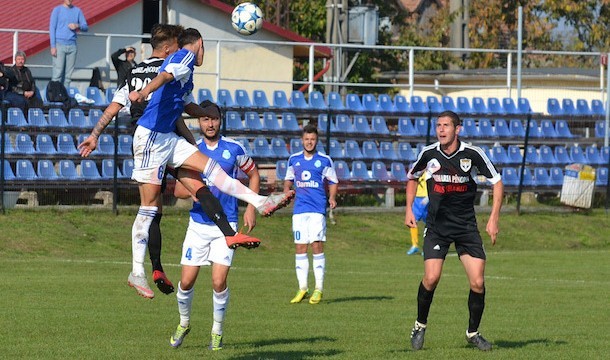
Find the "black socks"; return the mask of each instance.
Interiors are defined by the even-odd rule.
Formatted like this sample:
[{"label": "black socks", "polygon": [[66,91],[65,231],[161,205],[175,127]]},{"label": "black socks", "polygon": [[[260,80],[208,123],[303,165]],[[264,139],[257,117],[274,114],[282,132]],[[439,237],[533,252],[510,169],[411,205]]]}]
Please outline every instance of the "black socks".
[{"label": "black socks", "polygon": [[160,225],[162,214],[158,212],[154,217],[149,229],[149,234],[148,247],[149,251],[150,259],[152,263],[153,270],[164,272],[161,263],[162,235],[161,236]]},{"label": "black socks", "polygon": [[201,205],[202,209],[211,220],[218,226],[225,236],[234,236],[236,233],[231,227],[219,201],[211,192],[206,185],[197,191],[196,196]]},{"label": "black socks", "polygon": [[470,291],[468,302],[468,306],[470,315],[469,320],[468,332],[472,333],[477,331],[479,327],[483,313],[485,305],[485,289],[483,289],[483,293],[477,293],[471,290]]},{"label": "black socks", "polygon": [[430,291],[425,288],[422,282],[420,282],[417,299],[418,307],[418,313],[417,320],[419,323],[426,324],[431,304],[433,299],[434,293],[434,289]]}]

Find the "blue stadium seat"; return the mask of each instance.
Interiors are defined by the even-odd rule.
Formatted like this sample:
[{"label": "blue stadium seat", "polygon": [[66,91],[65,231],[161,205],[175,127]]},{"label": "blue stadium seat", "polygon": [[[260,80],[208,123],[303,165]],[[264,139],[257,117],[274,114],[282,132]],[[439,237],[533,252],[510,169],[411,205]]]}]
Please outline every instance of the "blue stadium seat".
[{"label": "blue stadium seat", "polygon": [[610,160],[610,146],[603,146],[600,150],[600,155],[604,164],[608,164],[608,163]]},{"label": "blue stadium seat", "polygon": [[382,116],[373,116],[371,120],[371,125],[373,133],[377,134],[384,135],[390,134],[385,118]]},{"label": "blue stadium seat", "polygon": [[79,153],[76,147],[74,141],[74,137],[70,134],[66,133],[62,133],[57,136],[57,153],[64,155],[76,155]]},{"label": "blue stadium seat", "polygon": [[508,97],[506,97],[502,99],[502,107],[504,111],[505,114],[518,114],[520,113],[512,98]]},{"label": "blue stadium seat", "polygon": [[285,92],[281,90],[274,90],[273,95],[273,107],[281,109],[286,109],[290,107],[291,107],[288,101],[288,99]]},{"label": "blue stadium seat", "polygon": [[352,179],[349,167],[345,161],[341,160],[336,160],[338,161],[333,161],[333,164],[339,181],[349,181]]},{"label": "blue stadium seat", "polygon": [[345,107],[350,110],[353,111],[359,112],[364,110],[364,108],[362,104],[362,102],[359,95],[354,93],[350,93],[346,95],[346,100]]},{"label": "blue stadium seat", "polygon": [[489,138],[496,137],[496,135],[492,124],[490,119],[485,118],[481,118],[478,123],[478,127],[480,136],[483,137]]},{"label": "blue stadium seat", "polygon": [[[396,111],[404,113],[414,111],[405,96],[398,94],[394,96],[394,100],[393,102],[396,109]],[[422,98],[419,98],[420,102],[420,104],[425,105],[421,99]]]},{"label": "blue stadium seat", "polygon": [[[12,107],[7,110],[7,118],[6,125],[10,126],[19,127],[26,127],[29,125],[21,109],[16,107]],[[0,113],[0,117],[1,119],[1,115]]]},{"label": "blue stadium seat", "polygon": [[59,177],[64,180],[78,180],[79,176],[77,172],[76,167],[73,161],[64,159],[59,161],[58,167]]},{"label": "blue stadium seat", "polygon": [[7,135],[6,137],[1,135],[0,135],[0,139],[4,139],[4,151],[5,155],[10,154],[14,154],[15,152],[15,150],[13,146],[9,136]]},{"label": "blue stadium seat", "polygon": [[376,160],[381,159],[381,156],[376,144],[375,141],[369,140],[363,142],[362,147],[362,152],[363,158]]},{"label": "blue stadium seat", "polygon": [[549,98],[547,101],[547,110],[548,114],[553,115],[562,115],[563,111],[559,102],[556,98]]},{"label": "blue stadium seat", "polygon": [[434,113],[441,113],[443,110],[443,105],[441,101],[435,96],[427,96],[426,99],[426,104],[430,111]]},{"label": "blue stadium seat", "polygon": [[283,114],[282,112],[282,124],[281,128],[285,131],[298,132],[302,131],[301,130],[299,126],[298,121],[295,114],[293,113],[288,112],[284,112]]},{"label": "blue stadium seat", "polygon": [[92,126],[95,126],[99,120],[102,114],[103,114],[102,110],[98,109],[90,109],[88,114],[89,122]]},{"label": "blue stadium seat", "polygon": [[84,129],[92,129],[94,125],[90,122],[88,117],[86,117],[82,109],[78,108],[73,108],[69,110],[68,119],[68,124],[72,127]]},{"label": "blue stadium seat", "polygon": [[378,101],[374,94],[365,94],[363,95],[362,96],[362,104],[363,108],[365,111],[374,112],[382,111],[381,106],[380,106]]},{"label": "blue stadium seat", "polygon": [[247,91],[243,89],[236,89],[235,92],[235,102],[239,107],[248,108],[252,108],[252,103],[250,99],[249,95]]},{"label": "blue stadium seat", "polygon": [[275,158],[275,154],[271,151],[270,145],[266,138],[259,136],[254,139],[253,144],[253,148],[254,156],[258,158]]},{"label": "blue stadium seat", "polygon": [[595,99],[594,98],[591,102],[591,110],[593,114],[598,115],[605,115],[606,111],[603,103],[602,102],[602,101]]},{"label": "blue stadium seat", "polygon": [[29,126],[34,127],[39,127],[44,128],[49,126],[49,124],[46,118],[42,109],[38,108],[32,108],[28,109],[28,122]]},{"label": "blue stadium seat", "polygon": [[103,92],[98,87],[92,86],[90,86],[86,88],[86,97],[90,99],[94,100],[94,105],[97,106],[107,106],[109,102],[110,101],[107,101],[105,96]]},{"label": "blue stadium seat", "polygon": [[329,107],[334,110],[344,110],[345,108],[343,102],[339,93],[332,91],[328,93],[327,98],[327,102]]},{"label": "blue stadium seat", "polygon": [[542,164],[552,165],[557,164],[557,160],[555,157],[553,150],[547,145],[541,145],[539,149],[540,161],[541,165]]},{"label": "blue stadium seat", "polygon": [[85,160],[81,160],[80,167],[81,177],[86,180],[99,180],[101,177],[95,161],[88,159],[83,159]]},{"label": "blue stadium seat", "polygon": [[598,167],[596,171],[596,180],[595,184],[598,186],[603,187],[608,186],[608,168],[606,167]]},{"label": "blue stadium seat", "polygon": [[33,142],[31,138],[28,134],[21,133],[16,135],[15,140],[15,145],[14,149],[16,154],[23,154],[32,155],[36,153]]},{"label": "blue stadium seat", "polygon": [[266,109],[270,107],[270,105],[265,92],[262,90],[254,90],[253,93],[253,105],[258,108],[261,108]]},{"label": "blue stadium seat", "polygon": [[48,122],[50,127],[63,128],[68,128],[69,126],[66,117],[64,113],[61,109],[55,108],[51,108],[48,112]]},{"label": "blue stadium seat", "polygon": [[197,92],[197,97],[199,104],[207,100],[213,102],[214,102],[214,99],[211,90],[210,90],[206,88],[199,88]]},{"label": "blue stadium seat", "polygon": [[345,157],[349,159],[355,160],[356,159],[361,159],[364,157],[361,150],[359,145],[356,141],[351,139],[347,139],[345,142]]},{"label": "blue stadium seat", "polygon": [[291,139],[290,140],[290,153],[293,154],[303,150],[302,142],[300,138],[293,138]]},{"label": "blue stadium seat", "polygon": [[225,108],[229,108],[236,107],[236,103],[233,100],[233,98],[230,91],[226,89],[218,89],[217,92],[217,100],[216,104],[221,107]]},{"label": "blue stadium seat", "polygon": [[417,155],[411,146],[410,143],[406,142],[399,142],[398,145],[398,153],[403,162],[411,162],[415,160],[416,160],[418,153]]},{"label": "blue stadium seat", "polygon": [[75,87],[71,86],[67,88],[68,94],[69,96],[73,98],[78,94],[80,94],[80,91]]},{"label": "blue stadium seat", "polygon": [[226,120],[226,129],[229,130],[233,130],[242,131],[245,129],[241,117],[239,113],[235,111],[227,111],[225,116]]},{"label": "blue stadium seat", "polygon": [[4,162],[3,167],[4,165],[4,180],[7,181],[15,180],[15,176],[14,171],[13,171],[9,161],[5,159]]},{"label": "blue stadium seat", "polygon": [[442,96],[441,100],[442,104],[442,107],[444,111],[449,111],[458,112],[458,110],[452,97],[448,96],[444,95],[446,96]]},{"label": "blue stadium seat", "polygon": [[512,167],[503,167],[501,171],[502,181],[505,186],[518,186],[519,184],[519,175],[516,169]]},{"label": "blue stadium seat", "polygon": [[556,120],[555,125],[555,129],[558,136],[558,137],[563,138],[573,138],[574,136],[571,132],[569,128],[568,124],[566,120]]},{"label": "blue stadium seat", "polygon": [[594,132],[596,137],[603,138],[605,137],[606,130],[605,125],[605,120],[597,120],[595,123],[595,128]]},{"label": "blue stadium seat", "polygon": [[[430,111],[429,107],[428,106],[423,100],[420,96],[415,95],[410,97],[410,108],[413,112],[420,113],[426,113]],[[398,103],[397,105],[395,101],[395,105],[398,107]]]},{"label": "blue stadium seat", "polygon": [[341,144],[338,140],[334,139],[330,139],[330,149],[329,154],[332,159],[342,159],[347,157],[343,149]]},{"label": "blue stadium seat", "polygon": [[365,163],[360,160],[356,160],[352,162],[352,170],[351,172],[353,180],[357,180],[362,181],[372,180]]},{"label": "blue stadium seat", "polygon": [[238,138],[234,139],[236,140],[241,144],[245,151],[247,155],[252,156],[254,155],[253,150],[248,139],[246,138]]},{"label": "blue stadium seat", "polygon": [[418,136],[418,132],[414,126],[410,118],[406,117],[402,117],[398,119],[398,126],[397,135],[402,136],[410,136],[408,137]]},{"label": "blue stadium seat", "polygon": [[[317,125],[318,129],[321,133],[325,133],[327,131],[329,124],[329,122],[326,114],[319,114],[318,117],[318,121]],[[331,133],[337,131],[336,127],[333,121],[330,121],[330,129]]]},{"label": "blue stadium seat", "polygon": [[517,145],[509,145],[507,149],[507,154],[509,161],[510,164],[521,164],[522,160],[523,160],[523,156],[520,149]]},{"label": "blue stadium seat", "polygon": [[572,100],[568,98],[564,98],[562,101],[562,110],[564,115],[576,115],[578,114],[575,106],[573,101]]},{"label": "blue stadium seat", "polygon": [[551,186],[561,186],[563,183],[563,177],[564,177],[562,168],[558,167],[552,167],[549,169],[549,173],[551,181]]},{"label": "blue stadium seat", "polygon": [[585,148],[585,152],[587,160],[588,160],[588,164],[595,165],[601,165],[608,164],[606,163],[608,162],[604,163],[601,155],[597,146],[591,145],[590,145]]},{"label": "blue stadium seat", "polygon": [[263,115],[263,128],[267,131],[278,131],[282,130],[280,126],[279,121],[276,115],[276,113],[272,112],[264,112]]},{"label": "blue stadium seat", "polygon": [[94,155],[110,155],[114,154],[115,149],[114,148],[114,140],[112,135],[108,134],[101,134],[99,138],[98,139],[98,145],[97,149],[98,153]]},{"label": "blue stadium seat", "polygon": [[352,125],[351,119],[348,115],[342,114],[340,114],[335,117],[335,123],[336,131],[350,134],[354,132],[353,123]]},{"label": "blue stadium seat", "polygon": [[[417,118],[415,119],[415,123],[414,125],[419,135],[425,137],[428,132],[428,119],[426,118]],[[436,136],[435,125],[435,120],[431,120],[433,124],[430,124],[429,134],[432,138]]]},{"label": "blue stadium seat", "polygon": [[389,174],[386,164],[380,161],[373,161],[371,168],[371,171],[372,179],[378,181],[383,182],[387,182],[394,181],[396,180],[390,172]]},{"label": "blue stadium seat", "polygon": [[399,162],[392,162],[390,166],[391,166],[391,170],[390,170],[392,175],[396,180],[401,182],[405,182],[408,180],[407,175],[407,173],[403,163]]},{"label": "blue stadium seat", "polygon": [[472,102],[472,112],[476,113],[477,114],[488,114],[489,112],[484,100],[480,97],[473,97]]},{"label": "blue stadium seat", "polygon": [[382,159],[392,161],[396,161],[400,160],[400,159],[397,153],[394,148],[393,142],[383,141],[381,142],[380,143],[380,155]]},{"label": "blue stadium seat", "polygon": [[319,91],[313,91],[309,93],[309,107],[313,109],[317,109],[322,110],[327,108],[327,105],[324,99],[324,98],[323,94]]},{"label": "blue stadium seat", "polygon": [[38,154],[53,155],[58,154],[54,144],[53,140],[49,134],[38,134],[36,137],[36,150]]},{"label": "blue stadium seat", "polygon": [[366,116],[362,115],[354,115],[354,131],[359,134],[370,134],[372,131],[367,119]]},{"label": "blue stadium seat", "polygon": [[[529,187],[533,186],[537,186],[535,179],[530,168],[526,166],[523,170],[523,186]],[[521,170],[517,167],[517,171]]]},{"label": "blue stadium seat", "polygon": [[469,137],[476,138],[480,137],[481,135],[474,119],[472,118],[464,118],[462,122],[462,129],[466,131]]},{"label": "blue stadium seat", "polygon": [[523,124],[521,120],[519,119],[511,119],[509,122],[509,129],[511,133],[511,136],[519,138],[524,138],[525,136],[525,129]]},{"label": "blue stadium seat", "polygon": [[578,163],[585,164],[589,164],[589,162],[584,151],[583,150],[579,145],[573,145],[568,148],[568,152],[573,162]]},{"label": "blue stadium seat", "polygon": [[126,134],[120,134],[118,137],[118,154],[121,155],[132,155],[133,139],[132,135]]},{"label": "blue stadium seat", "polygon": [[496,115],[500,115],[505,113],[501,103],[497,98],[493,97],[489,97],[487,100],[487,105],[488,113],[490,113]]},{"label": "blue stadium seat", "polygon": [[309,107],[304,95],[301,91],[296,90],[291,92],[290,106],[291,108],[300,109],[308,109]]},{"label": "blue stadium seat", "polygon": [[552,186],[551,179],[550,175],[547,169],[543,167],[535,167],[534,170],[534,175],[535,183],[539,186]]},{"label": "blue stadium seat", "polygon": [[[393,112],[397,111],[397,109],[392,100],[391,96],[388,94],[380,94],[378,97],[378,103],[379,109],[380,111],[389,112]],[[367,106],[366,104],[365,107]]]},{"label": "blue stadium seat", "polygon": [[538,127],[536,120],[532,119],[530,119],[529,124],[529,137],[532,138],[540,138],[544,137],[541,127]]},{"label": "blue stadium seat", "polygon": [[578,99],[576,103],[576,111],[578,115],[584,115],[586,116],[593,115],[593,114],[586,99]]},{"label": "blue stadium seat", "polygon": [[261,131],[265,130],[263,127],[261,120],[258,113],[256,112],[251,111],[247,111],[244,115],[244,129],[250,131]]},{"label": "blue stadium seat", "polygon": [[117,89],[116,87],[108,87],[105,91],[105,95],[108,102],[112,102],[113,99]]},{"label": "blue stadium seat", "polygon": [[491,150],[492,154],[493,162],[499,164],[510,164],[512,163],[509,158],[506,150],[503,146],[499,145],[495,145],[497,146],[493,146]]},{"label": "blue stadium seat", "polygon": [[497,137],[511,137],[513,136],[508,124],[505,119],[499,118],[494,120],[494,131]]},{"label": "blue stadium seat", "polygon": [[287,171],[287,160],[278,160],[276,163],[276,167],[275,171],[276,175],[276,179],[279,181],[283,181],[285,179]]},{"label": "blue stadium seat", "polygon": [[39,179],[35,171],[31,160],[25,159],[17,159],[15,167],[15,178],[18,180],[24,180],[26,181],[35,180]]},{"label": "blue stadium seat", "polygon": [[556,146],[554,149],[554,154],[556,161],[557,164],[562,165],[566,165],[572,163],[572,158],[571,160],[570,154],[564,146]]},{"label": "blue stadium seat", "polygon": [[37,174],[39,180],[50,181],[58,180],[58,176],[55,170],[54,163],[50,160],[47,159],[43,160],[39,160],[37,164]]},{"label": "blue stadium seat", "polygon": [[519,113],[524,114],[526,114],[532,112],[532,110],[528,99],[522,97],[517,99],[518,103],[517,104]]},{"label": "blue stadium seat", "polygon": [[124,158],[122,167],[121,172],[125,178],[131,178],[134,167],[133,159],[125,159]]},{"label": "blue stadium seat", "polygon": [[468,99],[468,98],[461,96],[460,95],[457,99],[457,111],[461,114],[468,114],[473,113],[475,112],[473,108],[472,108]]},{"label": "blue stadium seat", "polygon": [[[103,159],[102,162],[102,166],[101,177],[104,178],[109,179],[113,179],[114,177],[114,172],[115,166],[114,159]],[[116,171],[117,169],[117,179],[125,178],[124,177],[124,176],[121,172],[120,168],[117,166]]]},{"label": "blue stadium seat", "polygon": [[543,119],[540,124],[541,130],[544,138],[556,138],[559,136],[558,135],[555,129],[551,120],[547,119]]},{"label": "blue stadium seat", "polygon": [[286,159],[291,155],[288,151],[286,143],[284,139],[279,137],[276,137],[271,139],[271,149],[276,158],[282,158]]},{"label": "blue stadium seat", "polygon": [[526,151],[526,163],[531,164],[541,164],[541,160],[540,155],[536,148],[532,145],[528,145]]}]

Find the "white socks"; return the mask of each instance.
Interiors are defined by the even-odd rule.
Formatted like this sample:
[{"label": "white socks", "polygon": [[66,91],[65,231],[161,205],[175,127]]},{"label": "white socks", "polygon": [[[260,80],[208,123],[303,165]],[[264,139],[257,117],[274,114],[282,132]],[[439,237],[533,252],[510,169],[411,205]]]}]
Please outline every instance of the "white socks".
[{"label": "white socks", "polygon": [[145,276],[144,264],[149,237],[149,230],[154,217],[157,214],[158,208],[154,206],[140,206],[132,227],[132,272],[138,276]]},{"label": "white socks", "polygon": [[220,167],[216,161],[209,159],[206,164],[203,174],[222,192],[233,196],[241,200],[253,205],[258,208],[265,202],[266,197],[259,195],[244,185],[238,180],[231,177]]},{"label": "white socks", "polygon": [[322,291],[323,290],[323,286],[325,270],[325,256],[323,252],[319,254],[313,254],[313,268],[315,280],[315,289]]},{"label": "white socks", "polygon": [[190,317],[192,305],[192,302],[194,294],[194,287],[187,291],[182,290],[180,282],[178,284],[177,291],[176,295],[178,304],[178,308],[180,316],[180,325],[184,327],[189,326],[190,322]]},{"label": "white socks", "polygon": [[309,265],[309,261],[307,253],[302,254],[295,254],[295,264],[296,274],[298,282],[299,288],[302,290],[308,290],[308,279]]},{"label": "white socks", "polygon": [[230,293],[228,286],[224,291],[218,293],[215,291],[213,291],[213,324],[211,332],[215,334],[222,335],[222,328],[228,304],[229,301]]}]

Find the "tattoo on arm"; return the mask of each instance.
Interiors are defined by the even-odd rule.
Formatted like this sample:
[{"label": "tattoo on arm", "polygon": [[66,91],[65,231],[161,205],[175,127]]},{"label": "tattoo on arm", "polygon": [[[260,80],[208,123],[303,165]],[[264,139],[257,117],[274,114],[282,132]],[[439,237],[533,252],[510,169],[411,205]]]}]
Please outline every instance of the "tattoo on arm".
[{"label": "tattoo on arm", "polygon": [[105,111],[100,118],[94,127],[91,134],[92,135],[97,138],[99,138],[99,137],[104,130],[112,120],[113,116],[112,116]]}]

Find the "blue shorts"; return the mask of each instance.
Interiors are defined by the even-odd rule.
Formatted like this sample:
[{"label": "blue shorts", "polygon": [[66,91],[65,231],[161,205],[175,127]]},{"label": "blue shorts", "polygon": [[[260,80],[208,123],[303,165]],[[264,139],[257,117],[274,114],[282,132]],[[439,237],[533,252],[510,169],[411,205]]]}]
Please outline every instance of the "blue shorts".
[{"label": "blue shorts", "polygon": [[428,212],[428,201],[429,201],[427,197],[415,197],[412,207],[413,212],[416,221],[426,221],[426,219]]}]

